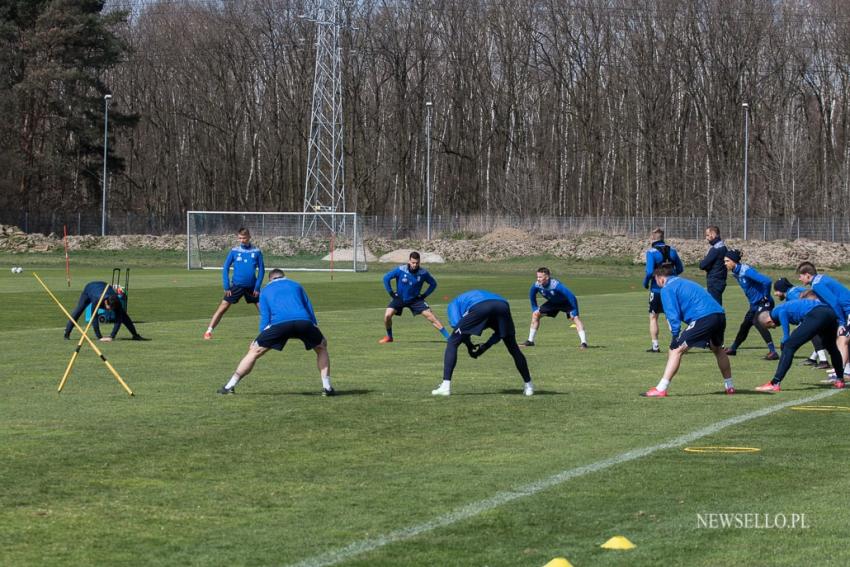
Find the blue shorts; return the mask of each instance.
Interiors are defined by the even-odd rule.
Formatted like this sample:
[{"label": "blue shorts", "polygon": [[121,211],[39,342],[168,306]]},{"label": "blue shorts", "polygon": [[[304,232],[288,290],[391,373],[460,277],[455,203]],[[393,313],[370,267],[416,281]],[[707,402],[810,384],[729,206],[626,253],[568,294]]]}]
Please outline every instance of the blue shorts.
[{"label": "blue shorts", "polygon": [[548,300],[539,307],[539,312],[541,316],[556,317],[560,312],[564,312],[570,319],[579,315],[578,305],[573,306],[569,301],[561,302],[550,300]]},{"label": "blue shorts", "polygon": [[516,335],[514,324],[508,303],[504,301],[493,299],[474,304],[460,320],[454,332],[462,334],[480,336],[485,329],[491,329],[502,338]]},{"label": "blue shorts", "polygon": [[649,295],[649,313],[654,314],[663,314],[664,312],[663,305],[661,299],[661,292],[653,292],[651,291]]},{"label": "blue shorts", "polygon": [[393,297],[387,307],[394,309],[396,316],[401,316],[404,308],[408,308],[414,316],[419,314],[426,310],[430,309],[429,305],[423,299],[417,298],[406,302],[400,297]]},{"label": "blue shorts", "polygon": [[232,285],[229,290],[231,294],[230,296],[224,295],[223,300],[231,304],[234,304],[238,302],[240,298],[244,296],[247,304],[255,304],[259,302],[259,296],[254,296],[253,294],[255,290],[253,287],[249,287]]},{"label": "blue shorts", "polygon": [[289,339],[298,339],[303,342],[306,350],[310,350],[321,344],[324,338],[319,328],[310,321],[299,320],[280,323],[270,326],[262,331],[255,340],[258,346],[266,348],[271,348],[279,351],[283,349]]},{"label": "blue shorts", "polygon": [[671,345],[671,349],[677,348],[683,345],[690,347],[706,348],[712,345],[716,347],[721,347],[724,343],[724,336],[726,325],[725,313],[714,313],[699,319],[693,322],[681,332],[678,338],[674,340]]}]

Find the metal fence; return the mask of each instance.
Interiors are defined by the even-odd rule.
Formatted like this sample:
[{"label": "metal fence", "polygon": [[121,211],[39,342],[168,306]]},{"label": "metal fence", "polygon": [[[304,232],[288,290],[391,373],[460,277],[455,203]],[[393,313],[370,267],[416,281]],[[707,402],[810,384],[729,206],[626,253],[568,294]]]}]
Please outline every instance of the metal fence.
[{"label": "metal fence", "polygon": [[[702,239],[705,226],[718,225],[724,238],[744,238],[743,219],[692,217],[522,217],[510,215],[489,216],[485,215],[433,215],[430,222],[432,238],[458,238],[475,237],[502,228],[513,228],[544,236],[571,235],[593,233],[645,238],[654,227],[661,226],[669,238]],[[749,218],[747,225],[747,238],[753,240],[785,240],[806,239],[839,242],[850,242],[850,221],[843,217],[833,218]],[[33,211],[0,210],[0,224],[14,225],[29,233],[62,234],[64,226],[73,235],[91,234],[98,235],[101,231],[101,218],[99,213],[66,213],[62,211]],[[182,211],[169,215],[119,212],[108,215],[107,234],[186,234],[186,215]],[[426,239],[428,222],[424,215],[401,217],[361,215],[365,237],[405,238]]]}]

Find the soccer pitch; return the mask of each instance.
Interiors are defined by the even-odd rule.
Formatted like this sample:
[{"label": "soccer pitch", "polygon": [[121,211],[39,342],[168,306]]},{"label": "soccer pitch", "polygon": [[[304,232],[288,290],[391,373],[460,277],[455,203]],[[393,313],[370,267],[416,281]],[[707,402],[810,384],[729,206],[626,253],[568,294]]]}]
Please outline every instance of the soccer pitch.
[{"label": "soccer pitch", "polygon": [[[233,396],[216,395],[257,333],[257,311],[241,302],[229,310],[210,342],[200,338],[222,294],[219,271],[186,272],[179,253],[126,252],[77,254],[70,290],[59,255],[0,255],[7,266],[22,265],[25,273],[0,272],[4,391],[0,399],[0,532],[2,565],[435,565],[542,566],[554,557],[565,557],[576,567],[606,565],[850,565],[844,529],[850,519],[842,482],[848,451],[849,411],[794,411],[793,405],[850,406],[849,394],[821,386],[822,372],[794,365],[778,395],[752,391],[771,377],[776,363],[760,359],[767,351],[754,331],[732,362],[738,395],[726,396],[712,355],[699,349],[687,355],[666,399],[644,399],[637,395],[657,383],[667,357],[644,352],[649,342],[642,266],[534,258],[496,264],[429,266],[440,285],[428,302],[445,324],[447,299],[471,288],[486,288],[510,299],[520,342],[526,338],[530,314],[527,296],[537,265],[546,265],[577,294],[591,349],[580,351],[576,334],[565,317],[543,320],[536,347],[525,350],[537,393],[523,397],[520,379],[503,345],[472,361],[462,349],[449,399],[429,395],[441,379],[444,340],[425,320],[405,315],[394,320],[395,344],[378,345],[387,298],[380,279],[389,266],[373,265],[361,274],[291,273],[306,287],[329,345],[336,398],[323,398],[314,356],[296,342],[261,359]],[[137,396],[130,398],[86,345],[61,395],[55,390],[77,341],[62,341],[64,317],[30,274],[35,269],[69,310],[87,281],[110,278],[112,266],[132,266],[128,310],[149,342],[97,343]],[[729,344],[746,309],[743,294],[731,280],[725,295]],[[684,452],[686,446],[754,447],[759,452],[728,454]],[[630,551],[607,551],[599,545],[618,534],[637,545]],[[703,283],[702,273],[688,265],[684,275]],[[793,270],[763,269],[774,279]],[[670,337],[662,327],[662,347]]]}]

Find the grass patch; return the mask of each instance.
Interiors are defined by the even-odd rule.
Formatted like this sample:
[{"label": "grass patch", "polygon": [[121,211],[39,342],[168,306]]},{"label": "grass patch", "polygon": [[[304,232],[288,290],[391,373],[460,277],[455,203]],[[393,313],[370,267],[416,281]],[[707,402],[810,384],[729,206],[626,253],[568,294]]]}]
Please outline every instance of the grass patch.
[{"label": "grass patch", "polygon": [[[784,401],[820,393],[819,372],[794,366],[780,395],[756,395],[751,389],[771,376],[774,364],[760,360],[764,349],[754,333],[732,362],[739,395],[726,397],[712,357],[701,350],[687,356],[666,400],[646,400],[636,395],[657,382],[665,358],[642,352],[648,345],[643,267],[568,263],[537,257],[491,264],[431,266],[440,284],[431,305],[444,322],[447,299],[470,288],[487,288],[509,297],[521,339],[529,325],[528,291],[535,267],[545,263],[578,294],[591,348],[583,353],[566,318],[543,321],[535,348],[526,352],[538,392],[532,399],[521,396],[521,381],[501,345],[477,361],[460,357],[451,398],[434,400],[428,392],[441,380],[443,340],[424,320],[407,315],[395,321],[396,344],[378,345],[387,298],[380,281],[385,265],[364,274],[293,273],[307,288],[329,341],[337,398],[322,398],[313,355],[296,344],[262,358],[234,396],[216,396],[258,329],[255,309],[240,303],[227,313],[212,342],[200,338],[222,293],[218,272],[184,270],[176,252],[136,251],[102,257],[77,253],[72,288],[65,285],[63,256],[12,256],[28,269],[20,277],[0,271],[0,338],[4,347],[4,394],[0,399],[0,470],[7,483],[0,497],[0,534],[4,541],[4,565],[95,564],[287,565],[406,527],[420,525],[503,492]],[[698,444],[757,446],[762,452],[742,455],[692,455],[674,448],[592,473],[456,523],[346,559],[345,565],[540,565],[564,555],[575,565],[847,565],[850,559],[841,531],[850,514],[834,490],[850,444],[840,433],[850,414],[781,411],[702,438]],[[129,310],[149,344],[120,340],[102,349],[138,396],[130,399],[86,347],[63,393],[55,390],[74,345],[61,339],[63,317],[29,274],[35,268],[70,308],[87,280],[108,279],[113,265],[133,266]],[[807,514],[809,528],[779,531],[699,528],[698,513]],[[730,340],[745,310],[743,294],[731,284],[726,293]],[[639,546],[631,552],[606,552],[598,546],[613,535],[624,535]],[[820,403],[849,406],[846,392]]]}]

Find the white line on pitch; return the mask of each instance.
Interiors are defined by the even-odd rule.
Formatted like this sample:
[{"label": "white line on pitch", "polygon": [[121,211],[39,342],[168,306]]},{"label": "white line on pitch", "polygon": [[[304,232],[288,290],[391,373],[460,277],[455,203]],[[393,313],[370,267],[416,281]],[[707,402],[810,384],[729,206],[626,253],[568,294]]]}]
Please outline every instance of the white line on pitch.
[{"label": "white line on pitch", "polygon": [[726,419],[663,443],[644,448],[632,450],[594,463],[563,471],[547,478],[509,491],[501,492],[489,498],[468,504],[443,515],[423,523],[396,530],[380,536],[354,542],[344,547],[312,557],[291,565],[291,567],[323,567],[337,564],[367,552],[463,521],[518,499],[534,495],[564,483],[570,480],[648,456],[659,451],[676,448],[718,432],[723,429],[772,414],[782,409],[823,399],[843,391],[832,389],[826,392],[800,399],[791,400],[738,416]]}]

